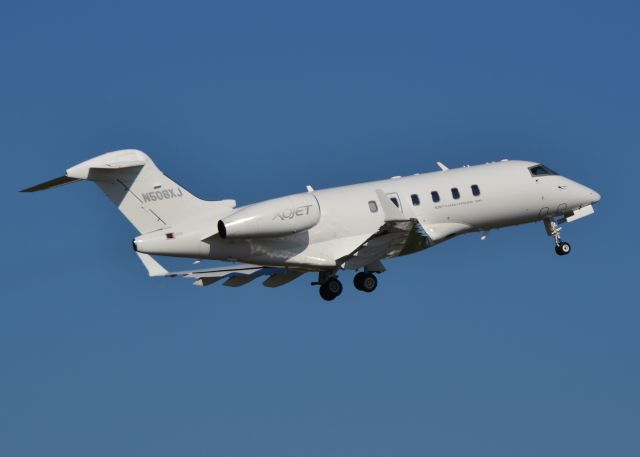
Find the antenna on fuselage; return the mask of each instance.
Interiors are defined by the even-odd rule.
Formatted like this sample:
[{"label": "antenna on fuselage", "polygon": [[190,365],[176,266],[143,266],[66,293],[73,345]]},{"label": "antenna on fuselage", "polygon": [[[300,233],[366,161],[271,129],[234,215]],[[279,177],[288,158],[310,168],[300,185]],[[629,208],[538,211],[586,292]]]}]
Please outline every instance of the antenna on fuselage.
[{"label": "antenna on fuselage", "polygon": [[446,165],[439,161],[436,162],[438,166],[442,171],[446,171],[450,169],[446,166]]}]

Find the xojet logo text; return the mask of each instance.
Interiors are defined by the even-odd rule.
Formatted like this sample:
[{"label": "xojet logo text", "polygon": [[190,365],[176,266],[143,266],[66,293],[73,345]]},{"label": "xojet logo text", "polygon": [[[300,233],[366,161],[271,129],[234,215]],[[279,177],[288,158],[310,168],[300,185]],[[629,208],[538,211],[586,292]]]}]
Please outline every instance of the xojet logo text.
[{"label": "xojet logo text", "polygon": [[279,219],[280,220],[292,219],[297,216],[304,216],[310,214],[310,209],[313,205],[303,205],[305,206],[300,206],[296,208],[288,208],[282,211],[275,213],[272,219],[273,220]]}]

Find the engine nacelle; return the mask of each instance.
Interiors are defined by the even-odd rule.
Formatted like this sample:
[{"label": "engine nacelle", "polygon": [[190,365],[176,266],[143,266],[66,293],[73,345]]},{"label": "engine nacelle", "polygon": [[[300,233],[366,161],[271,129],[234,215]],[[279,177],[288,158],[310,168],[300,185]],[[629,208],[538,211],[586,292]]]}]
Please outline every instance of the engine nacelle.
[{"label": "engine nacelle", "polygon": [[220,220],[218,224],[218,231],[222,239],[231,238],[276,237],[284,236],[310,229],[320,221],[320,209],[317,199],[312,194],[308,193],[273,199],[245,207]]}]

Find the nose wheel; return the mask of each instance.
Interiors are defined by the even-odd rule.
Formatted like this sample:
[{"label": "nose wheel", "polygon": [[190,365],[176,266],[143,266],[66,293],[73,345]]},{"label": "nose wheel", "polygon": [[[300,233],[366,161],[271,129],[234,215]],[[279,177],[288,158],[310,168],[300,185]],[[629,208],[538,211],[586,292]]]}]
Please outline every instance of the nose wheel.
[{"label": "nose wheel", "polygon": [[568,242],[562,241],[560,239],[560,243],[555,245],[555,251],[557,254],[561,256],[569,254],[571,251],[571,246]]},{"label": "nose wheel", "polygon": [[571,246],[568,242],[564,241],[560,238],[560,232],[561,228],[557,222],[551,219],[545,219],[545,227],[549,235],[554,237],[555,243],[555,251],[557,255],[563,256],[569,254],[571,251]]}]

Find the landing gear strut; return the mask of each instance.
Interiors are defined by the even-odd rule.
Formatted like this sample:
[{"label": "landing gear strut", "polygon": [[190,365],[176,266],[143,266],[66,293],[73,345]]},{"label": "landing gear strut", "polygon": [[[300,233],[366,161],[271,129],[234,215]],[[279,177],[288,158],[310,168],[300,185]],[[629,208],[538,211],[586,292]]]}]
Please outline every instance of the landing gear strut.
[{"label": "landing gear strut", "polygon": [[567,242],[563,241],[560,237],[560,232],[561,228],[558,223],[552,219],[544,219],[545,227],[547,231],[548,235],[553,236],[555,241],[555,251],[558,255],[563,256],[569,254],[571,251],[571,245]]},{"label": "landing gear strut", "polygon": [[354,280],[354,285],[358,290],[366,292],[371,292],[375,290],[377,286],[377,279],[373,273],[367,272],[360,272],[355,275]]}]

